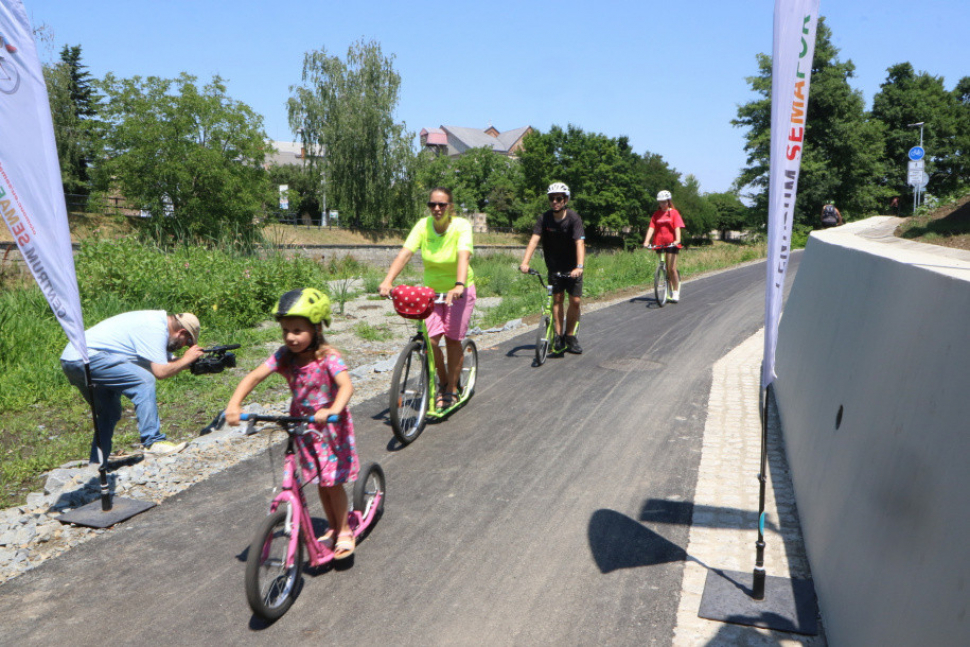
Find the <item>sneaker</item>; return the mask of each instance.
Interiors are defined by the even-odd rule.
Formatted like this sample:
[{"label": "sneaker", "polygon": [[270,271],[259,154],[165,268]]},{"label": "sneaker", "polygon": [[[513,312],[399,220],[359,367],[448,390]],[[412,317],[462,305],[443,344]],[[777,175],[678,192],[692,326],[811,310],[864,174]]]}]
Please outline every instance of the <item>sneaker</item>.
[{"label": "sneaker", "polygon": [[577,354],[582,354],[583,351],[580,345],[576,336],[568,335],[565,338],[566,348],[566,352]]},{"label": "sneaker", "polygon": [[555,335],[553,341],[552,347],[549,351],[553,354],[562,354],[564,351],[565,343],[563,335]]},{"label": "sneaker", "polygon": [[668,301],[675,303],[679,301],[679,290],[672,290],[668,298]]},{"label": "sneaker", "polygon": [[180,452],[186,447],[188,443],[184,442],[177,444],[167,441],[157,441],[150,446],[144,449],[144,453],[148,455],[162,456],[174,454]]}]

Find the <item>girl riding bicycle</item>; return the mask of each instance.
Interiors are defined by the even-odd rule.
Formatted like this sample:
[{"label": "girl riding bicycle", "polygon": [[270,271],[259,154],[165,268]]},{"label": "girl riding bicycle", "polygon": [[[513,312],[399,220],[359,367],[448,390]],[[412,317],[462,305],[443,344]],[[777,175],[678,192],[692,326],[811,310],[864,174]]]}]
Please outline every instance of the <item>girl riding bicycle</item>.
[{"label": "girl riding bicycle", "polygon": [[[380,294],[385,297],[390,295],[394,280],[407,264],[415,251],[420,249],[424,268],[424,284],[440,293],[446,293],[446,303],[436,305],[426,322],[440,382],[443,388],[435,404],[440,411],[446,409],[459,400],[458,387],[463,361],[462,342],[466,334],[476,298],[473,272],[470,266],[470,259],[473,252],[473,238],[471,223],[463,218],[454,218],[453,199],[450,189],[439,187],[431,191],[428,203],[431,215],[418,221],[410,233],[379,288]],[[439,345],[444,335],[447,354],[447,363]]]},{"label": "girl riding bicycle", "polygon": [[[327,343],[322,332],[322,325],[330,326],[330,305],[327,296],[312,287],[288,292],[282,296],[272,312],[282,328],[284,345],[241,381],[226,408],[226,421],[232,425],[239,425],[242,401],[260,383],[275,371],[287,379],[292,395],[289,416],[314,416],[316,421],[308,426],[311,432],[299,437],[298,443],[305,482],[316,482],[319,487],[319,494],[330,528],[319,540],[335,551],[334,559],[345,559],[355,551],[355,539],[348,522],[348,499],[342,484],[356,480],[359,470],[352,417],[346,406],[354,390],[346,366],[339,353]],[[328,427],[326,418],[339,413],[340,419]]]},{"label": "girl riding bicycle", "polygon": [[[671,192],[664,190],[657,194],[658,208],[653,214],[643,243],[643,247],[649,247],[652,236],[654,246],[681,245],[681,232],[685,225],[680,213],[673,206]],[[679,302],[680,283],[679,274],[677,268],[677,255],[680,250],[676,247],[668,247],[665,251],[668,279],[671,287],[670,302]]]}]

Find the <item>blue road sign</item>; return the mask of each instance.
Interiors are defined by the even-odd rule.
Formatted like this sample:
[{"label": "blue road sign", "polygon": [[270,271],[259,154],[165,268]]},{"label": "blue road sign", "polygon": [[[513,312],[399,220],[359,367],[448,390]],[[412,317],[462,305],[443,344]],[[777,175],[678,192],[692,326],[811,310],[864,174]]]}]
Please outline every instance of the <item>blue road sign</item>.
[{"label": "blue road sign", "polygon": [[924,157],[925,153],[924,149],[919,146],[914,146],[909,150],[908,155],[911,160],[916,161],[920,160]]}]

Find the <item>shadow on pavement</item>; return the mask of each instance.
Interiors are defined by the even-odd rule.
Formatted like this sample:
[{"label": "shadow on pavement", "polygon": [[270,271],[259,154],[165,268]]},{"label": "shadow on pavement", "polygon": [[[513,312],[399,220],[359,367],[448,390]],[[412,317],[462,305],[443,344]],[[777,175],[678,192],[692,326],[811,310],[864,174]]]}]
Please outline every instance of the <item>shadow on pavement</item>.
[{"label": "shadow on pavement", "polygon": [[[701,505],[683,501],[672,501],[660,499],[648,499],[644,503],[639,516],[640,521],[681,525],[695,525],[700,527],[742,529],[746,527],[753,529],[757,528],[758,515],[756,511]],[[780,533],[780,529],[776,523],[766,519],[765,529]]]},{"label": "shadow on pavement", "polygon": [[622,569],[649,566],[679,561],[685,561],[688,557],[686,551],[628,516],[611,510],[601,509],[593,513],[588,526],[588,538],[591,551],[598,568],[603,574]]}]

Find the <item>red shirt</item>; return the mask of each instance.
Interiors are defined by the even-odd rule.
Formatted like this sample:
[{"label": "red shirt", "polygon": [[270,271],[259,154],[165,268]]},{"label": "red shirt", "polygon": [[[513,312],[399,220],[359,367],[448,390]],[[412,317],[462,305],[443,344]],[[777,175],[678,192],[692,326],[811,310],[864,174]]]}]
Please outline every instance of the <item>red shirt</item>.
[{"label": "red shirt", "polygon": [[650,227],[654,228],[654,235],[652,244],[657,245],[667,245],[676,241],[676,234],[675,229],[679,228],[682,229],[686,227],[681,216],[677,210],[672,208],[668,210],[658,210],[651,216]]}]

